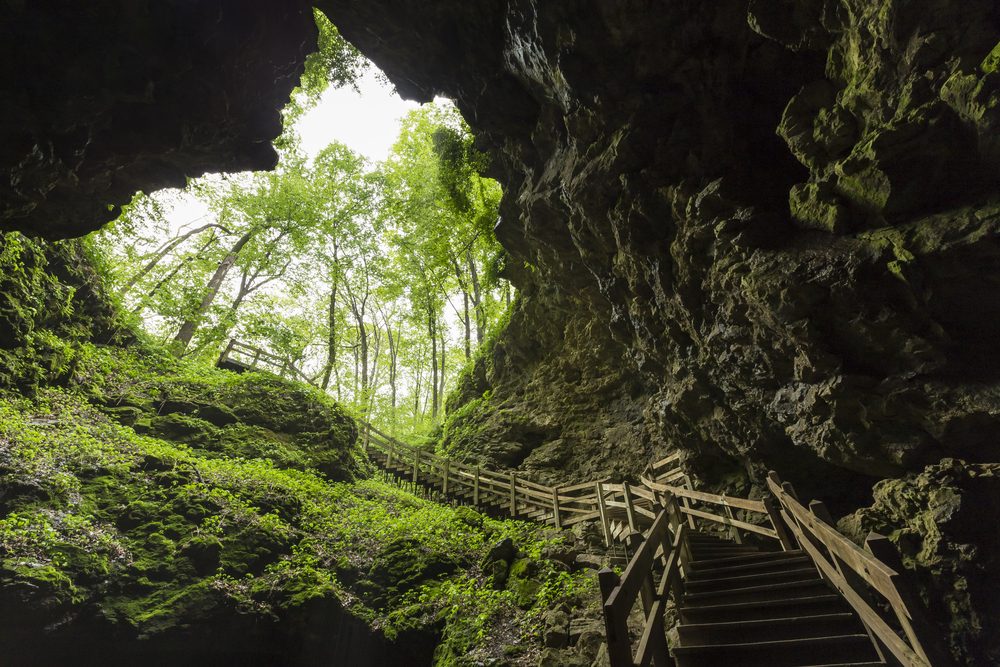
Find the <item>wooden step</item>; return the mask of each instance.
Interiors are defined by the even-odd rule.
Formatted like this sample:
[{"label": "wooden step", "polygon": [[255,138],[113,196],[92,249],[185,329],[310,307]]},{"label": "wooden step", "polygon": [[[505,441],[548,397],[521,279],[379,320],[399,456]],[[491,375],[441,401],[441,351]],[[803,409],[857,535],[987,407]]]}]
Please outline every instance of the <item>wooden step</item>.
[{"label": "wooden step", "polygon": [[849,612],[745,621],[735,621],[716,623],[679,625],[678,629],[681,646],[731,644],[807,638],[861,633],[863,629],[855,615]]},{"label": "wooden step", "polygon": [[[717,567],[708,569],[692,570],[688,575],[688,580],[694,581],[706,578],[714,578],[722,576],[736,576],[742,574],[762,573],[800,567],[804,564],[812,564],[811,558],[804,555],[790,555],[786,558],[781,559],[775,558],[742,565],[736,565]],[[801,554],[801,552],[784,552],[788,554]]]},{"label": "wooden step", "polygon": [[698,561],[709,560],[761,553],[760,550],[752,547],[730,547],[712,547],[708,548],[704,547],[692,547],[691,552],[693,559]]},{"label": "wooden step", "polygon": [[746,550],[759,551],[759,548],[752,545],[741,544],[737,544],[733,542],[703,542],[688,543],[691,549],[704,550]]},{"label": "wooden step", "polygon": [[878,658],[868,634],[849,634],[816,638],[771,641],[735,644],[676,647],[672,651],[677,661],[677,667],[718,667],[723,664],[743,667],[808,667],[816,664],[817,658],[829,662],[870,662]]},{"label": "wooden step", "polygon": [[771,619],[802,615],[815,615],[848,611],[848,607],[840,596],[825,591],[824,594],[786,599],[750,602],[710,604],[691,607],[682,604],[679,610],[682,622],[686,624],[703,624]]},{"label": "wooden step", "polygon": [[786,599],[816,595],[829,590],[825,582],[816,575],[813,579],[802,581],[796,581],[744,587],[736,590],[727,590],[685,594],[683,601],[684,606],[697,606],[707,604],[731,604],[735,603]]},{"label": "wooden step", "polygon": [[787,558],[787,554],[795,552],[761,552],[757,553],[745,554],[730,557],[711,559],[694,559],[688,565],[691,570],[698,571],[703,571],[723,567],[751,564],[761,562],[779,560]]},{"label": "wooden step", "polygon": [[800,568],[787,569],[761,573],[744,574],[737,576],[692,579],[685,582],[684,587],[687,593],[696,593],[727,590],[732,591],[748,587],[783,582],[802,581],[820,578],[815,567],[798,567]]}]

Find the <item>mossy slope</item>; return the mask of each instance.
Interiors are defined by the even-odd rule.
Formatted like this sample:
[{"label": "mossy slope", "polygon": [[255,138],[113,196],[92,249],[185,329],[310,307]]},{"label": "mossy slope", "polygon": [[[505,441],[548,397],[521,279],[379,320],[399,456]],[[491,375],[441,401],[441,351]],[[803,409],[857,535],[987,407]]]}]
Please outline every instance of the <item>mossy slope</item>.
[{"label": "mossy slope", "polygon": [[[258,373],[239,374],[180,362],[137,337],[102,290],[80,243],[46,244],[10,234],[0,238],[0,260],[3,264],[0,322],[7,373],[0,373],[0,588],[0,644],[10,648],[3,659],[10,665],[308,665],[537,664],[549,608],[593,600],[593,574],[572,567],[565,554],[575,537],[519,522],[492,520],[468,509],[444,507],[363,475],[370,469],[356,443],[357,427],[338,405],[315,389]],[[506,539],[513,547],[506,560],[490,559],[491,546]]]}]

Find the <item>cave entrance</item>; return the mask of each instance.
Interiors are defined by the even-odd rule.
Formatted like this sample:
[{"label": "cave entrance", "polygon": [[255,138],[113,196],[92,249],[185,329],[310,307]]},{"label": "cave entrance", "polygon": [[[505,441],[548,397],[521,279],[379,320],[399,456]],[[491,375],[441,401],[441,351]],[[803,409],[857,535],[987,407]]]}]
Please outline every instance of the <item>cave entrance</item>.
[{"label": "cave entrance", "polygon": [[439,98],[425,105],[403,100],[376,66],[358,53],[318,11],[319,50],[307,58],[301,82],[282,113],[284,130],[273,143],[279,159],[272,171],[209,174],[189,181],[184,188],[138,193],[116,221],[91,235],[90,244],[106,269],[108,283],[140,326],[170,353],[197,363],[212,363],[229,341],[236,340],[284,358],[361,417],[399,435],[428,432],[442,421],[444,396],[471,367],[476,351],[511,306],[512,287],[501,275],[504,254],[493,234],[502,193],[499,184],[483,176],[489,158],[475,148],[472,132],[450,100]]}]

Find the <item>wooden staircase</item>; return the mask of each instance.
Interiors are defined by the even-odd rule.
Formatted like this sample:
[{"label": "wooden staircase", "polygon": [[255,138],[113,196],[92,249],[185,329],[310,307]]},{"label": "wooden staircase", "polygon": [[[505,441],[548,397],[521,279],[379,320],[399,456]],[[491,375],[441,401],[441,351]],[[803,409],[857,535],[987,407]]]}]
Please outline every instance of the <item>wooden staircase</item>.
[{"label": "wooden staircase", "polygon": [[764,551],[707,534],[691,532],[687,536],[691,556],[683,594],[679,602],[678,646],[672,649],[678,667],[715,667],[722,665],[785,667],[844,665],[883,665],[871,638],[855,613],[821,577],[809,557],[803,551]]},{"label": "wooden staircase", "polygon": [[[451,460],[401,442],[362,421],[362,442],[370,461],[395,480],[440,499],[466,504],[489,512],[566,528],[580,522],[599,522],[608,548],[623,542],[633,554],[621,576],[607,567],[599,573],[609,661],[612,667],[821,667],[893,664],[908,667],[946,667],[952,662],[907,580],[897,551],[885,537],[871,532],[862,548],[840,533],[822,502],[801,503],[791,485],[771,471],[763,499],[740,498],[696,490],[681,465],[679,452],[648,465],[637,484],[597,480],[566,486],[546,486],[524,478],[511,471],[499,471]],[[236,371],[261,370],[311,383],[311,379],[286,360],[233,339],[221,356],[217,365]],[[667,605],[674,605],[679,642],[671,648],[666,637]],[[629,627],[635,604],[641,599],[644,625],[637,634]]]}]

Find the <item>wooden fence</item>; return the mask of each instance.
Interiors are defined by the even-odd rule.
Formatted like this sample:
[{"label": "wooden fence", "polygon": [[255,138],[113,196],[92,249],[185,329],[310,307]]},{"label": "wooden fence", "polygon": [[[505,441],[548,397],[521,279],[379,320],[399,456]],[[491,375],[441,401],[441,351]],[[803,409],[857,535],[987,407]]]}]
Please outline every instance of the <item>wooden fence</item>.
[{"label": "wooden fence", "polygon": [[653,510],[654,497],[647,489],[625,484],[615,484],[599,481],[557,486],[540,484],[512,471],[502,472],[449,459],[398,441],[370,424],[362,423],[362,441],[370,459],[396,477],[438,492],[452,499],[469,505],[514,517],[553,525],[558,528],[567,528],[584,521],[598,521],[602,527],[606,543],[610,546],[616,540],[622,541],[631,532],[644,529],[652,524],[655,514]]},{"label": "wooden fence", "polygon": [[[397,478],[440,493],[445,497],[485,510],[565,528],[584,521],[599,521],[607,546],[624,541],[634,553],[621,577],[606,568],[599,574],[611,667],[629,667],[670,664],[663,615],[671,595],[677,603],[683,594],[686,566],[691,557],[687,535],[701,527],[721,526],[737,544],[748,538],[772,540],[783,550],[800,549],[810,557],[820,573],[855,610],[883,658],[890,658],[907,667],[936,667],[950,664],[915,595],[904,580],[898,554],[885,537],[871,533],[863,550],[837,531],[823,503],[813,500],[808,509],[800,503],[792,487],[772,471],[767,479],[770,495],[758,500],[697,491],[681,468],[679,452],[648,465],[637,485],[599,480],[555,486],[536,483],[512,471],[503,472],[445,458],[398,440],[362,421],[362,443],[372,461]],[[232,339],[219,359],[219,366],[230,365],[269,372],[314,384],[310,378],[285,359]],[[637,601],[641,601],[644,621],[635,651],[626,623]]]},{"label": "wooden fence", "polygon": [[281,377],[302,381],[315,386],[315,382],[301,371],[288,359],[270,353],[231,338],[216,364],[220,366],[232,365],[253,370],[260,370],[272,373]]},{"label": "wooden fence", "polygon": [[[935,631],[924,615],[922,606],[905,578],[897,551],[885,537],[871,532],[863,550],[838,531],[823,503],[812,501],[808,509],[800,503],[792,487],[772,471],[767,479],[771,495],[760,501],[709,494],[663,483],[660,478],[643,475],[643,485],[657,494],[658,513],[646,535],[636,532],[627,537],[635,552],[620,578],[607,568],[600,572],[601,591],[611,667],[638,667],[670,665],[663,615],[670,596],[677,604],[683,597],[686,566],[690,559],[689,532],[705,526],[704,522],[726,525],[734,541],[742,541],[741,531],[777,541],[783,550],[800,549],[810,557],[820,574],[854,609],[884,662],[909,667],[944,667],[952,664]],[[626,624],[638,599],[642,602],[644,621],[635,644]],[[734,518],[733,509],[766,517],[765,526]],[[698,501],[723,507],[722,514],[686,507],[684,502]]]},{"label": "wooden fence", "polygon": [[813,500],[808,509],[800,503],[791,484],[782,482],[778,474],[772,471],[768,477],[768,487],[780,503],[781,519],[793,534],[798,544],[810,557],[824,579],[840,593],[856,612],[884,659],[890,656],[906,667],[921,667],[949,665],[950,659],[937,634],[925,617],[923,607],[904,575],[898,552],[886,537],[873,532],[868,535],[863,549],[839,532],[824,504]]}]

